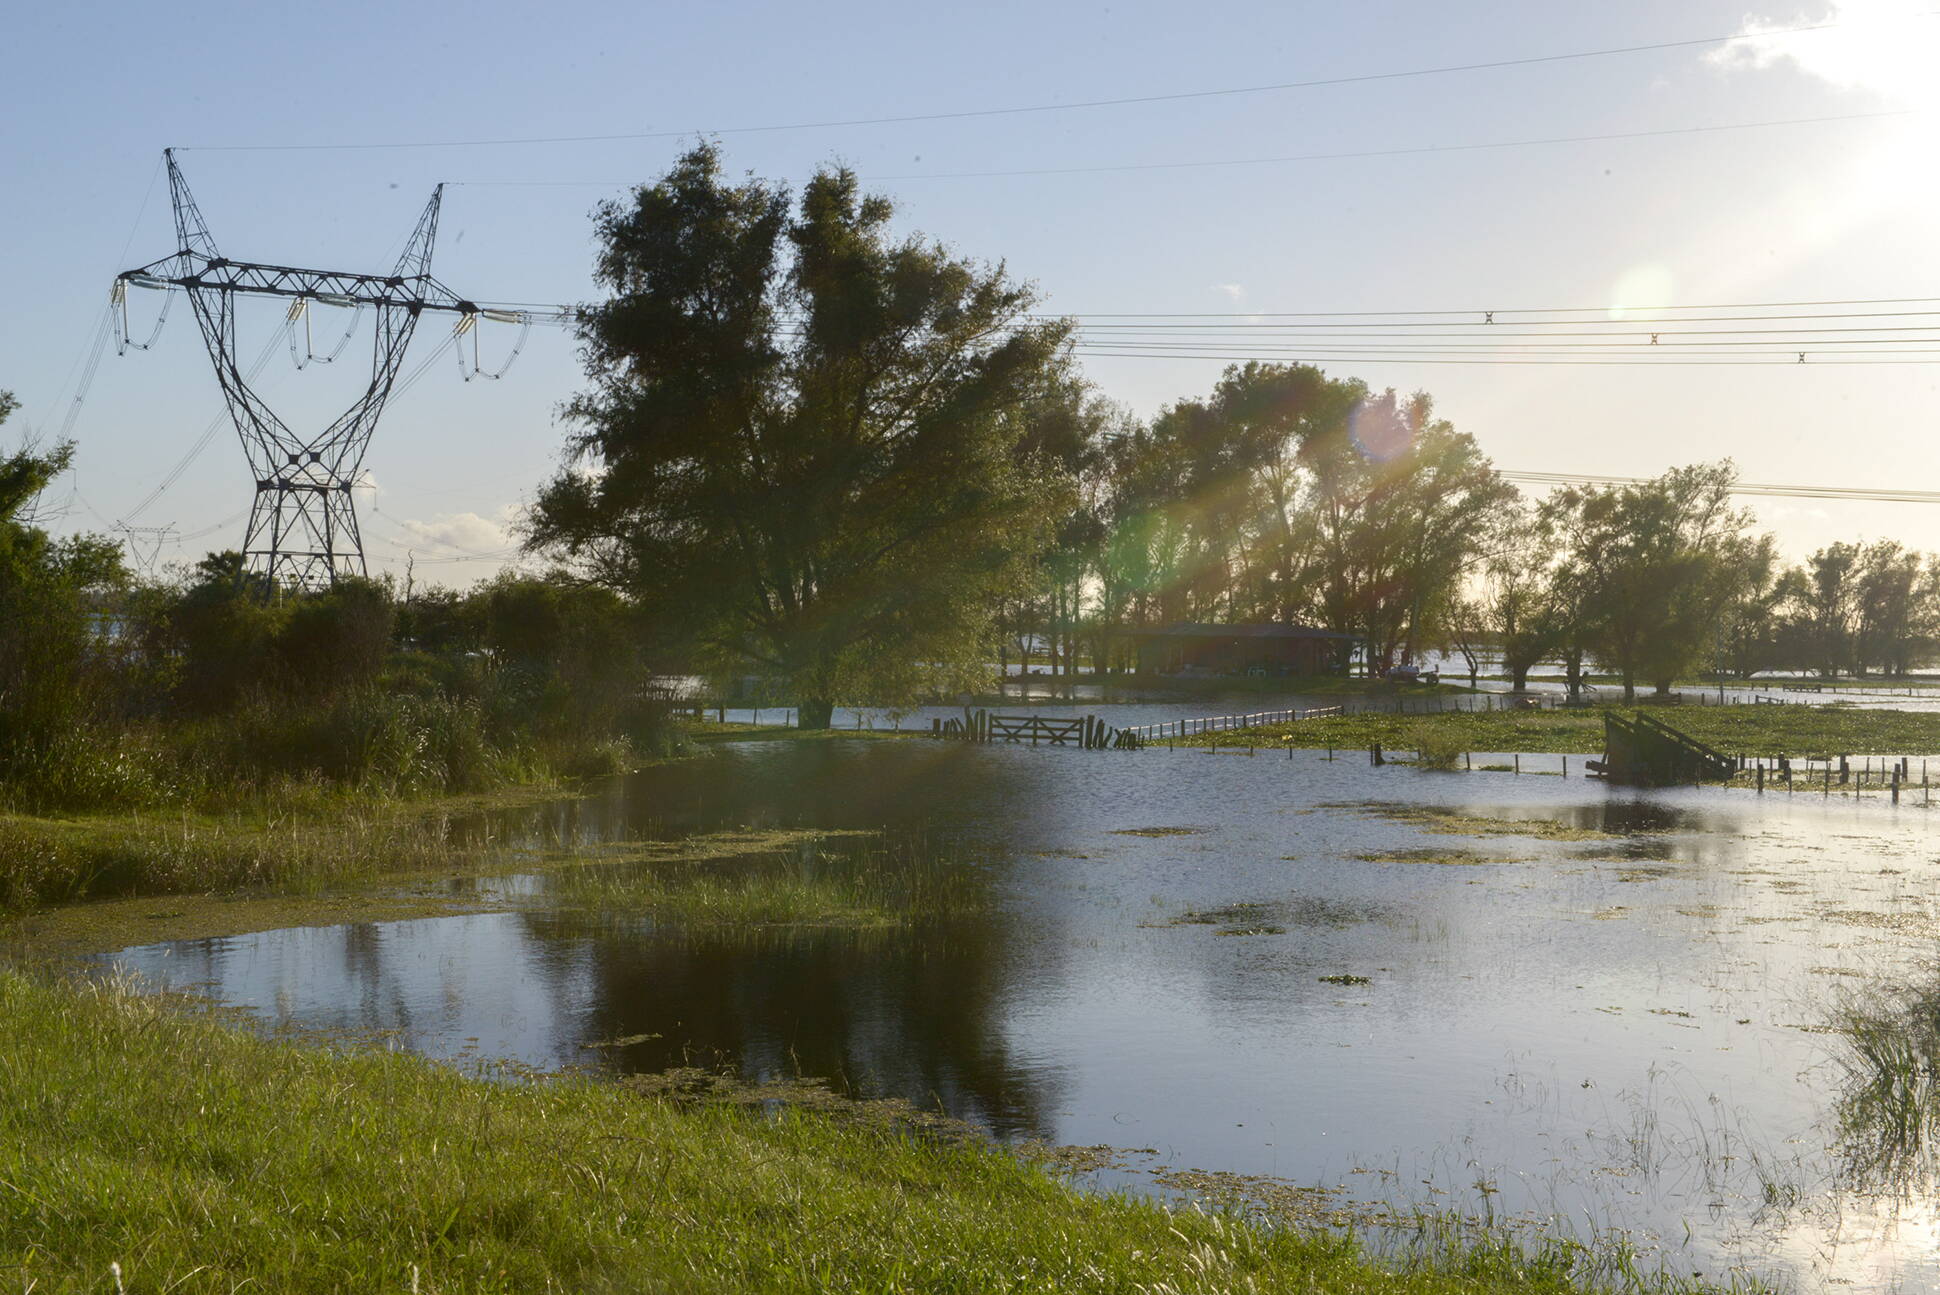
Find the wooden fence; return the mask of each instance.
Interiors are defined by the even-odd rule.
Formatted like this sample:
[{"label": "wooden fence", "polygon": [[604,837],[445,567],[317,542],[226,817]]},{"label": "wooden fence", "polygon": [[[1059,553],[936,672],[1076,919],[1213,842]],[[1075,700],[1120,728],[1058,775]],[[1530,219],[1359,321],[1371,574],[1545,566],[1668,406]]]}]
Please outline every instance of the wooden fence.
[{"label": "wooden fence", "polygon": [[1114,728],[1091,714],[1073,718],[1046,718],[1038,715],[1022,716],[995,715],[986,710],[966,710],[962,718],[933,718],[931,734],[934,738],[986,743],[1070,746],[1086,749],[1136,750],[1145,743],[1135,730]]}]

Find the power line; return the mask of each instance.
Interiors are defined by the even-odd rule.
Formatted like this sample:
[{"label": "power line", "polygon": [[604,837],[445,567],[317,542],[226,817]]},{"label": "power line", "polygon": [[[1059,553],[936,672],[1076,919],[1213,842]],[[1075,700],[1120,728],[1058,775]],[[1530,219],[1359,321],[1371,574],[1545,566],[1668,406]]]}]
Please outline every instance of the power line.
[{"label": "power line", "polygon": [[[1532,314],[1580,313],[1593,315],[1612,308],[1607,304],[1567,307],[1533,307],[1390,310],[1281,312],[1252,310],[1221,312],[1031,312],[1033,318],[1116,319],[1355,319],[1393,316],[1397,318],[1438,315],[1487,317]],[[1650,305],[1653,311],[1802,309],[1838,306],[1940,304],[1940,297],[1906,297],[1900,298],[1836,299],[1766,302],[1707,303]],[[1931,312],[1881,311],[1864,314],[1899,315]],[[1676,322],[1701,322],[1687,318]],[[1533,324],[1541,321],[1515,321]],[[1635,319],[1628,322],[1651,322]]]},{"label": "power line", "polygon": [[[865,175],[870,181],[1018,178],[1257,166],[1454,153],[1685,136],[1922,115],[1924,109],[1895,109],[1867,112],[1578,135],[1235,158],[1012,169]],[[464,187],[615,188],[637,184],[637,180],[530,181],[512,180],[460,180],[446,183]]]},{"label": "power line", "polygon": [[[1880,502],[1940,503],[1940,491],[1736,482],[1730,487],[1731,493],[1738,495]],[[1631,486],[1647,484],[1648,479],[1626,476],[1508,470],[1498,469],[1498,475],[1507,480],[1539,484],[1570,485],[1612,485]]]},{"label": "power line", "polygon": [[[1723,358],[1683,357],[1598,359],[1578,357],[1550,359],[1520,358],[1513,354],[1497,356],[1477,355],[1437,358],[1428,356],[1380,354],[1363,351],[1346,352],[1302,351],[1296,358],[1344,363],[1384,363],[1454,365],[1549,365],[1691,367],[1725,366],[1745,367],[1925,364],[1940,363],[1940,351],[1933,352],[1935,360],[1903,358],[1904,352],[1880,359],[1801,358],[1782,354]],[[1171,352],[1104,349],[1079,345],[1073,353],[1088,358],[1120,358],[1286,362],[1295,356],[1251,353]]]},{"label": "power line", "polygon": [[[1505,69],[1717,45],[1834,30],[1851,24],[1827,22],[1756,32],[1746,32],[1541,55],[1244,86],[1014,106],[742,126],[600,134],[399,142],[391,141],[321,144],[198,145],[199,151],[302,151],[485,147],[611,142],[891,125],[1023,115],[1231,97]],[[1923,11],[1908,18],[1930,18],[1940,11]]]}]

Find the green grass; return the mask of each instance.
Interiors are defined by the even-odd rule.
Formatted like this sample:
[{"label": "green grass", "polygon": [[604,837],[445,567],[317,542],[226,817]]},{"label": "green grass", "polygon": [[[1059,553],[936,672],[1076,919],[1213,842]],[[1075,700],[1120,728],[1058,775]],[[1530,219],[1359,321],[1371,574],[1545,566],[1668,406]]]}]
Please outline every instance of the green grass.
[{"label": "green grass", "polygon": [[257,890],[309,894],[336,884],[456,866],[475,872],[497,857],[493,850],[459,842],[451,831],[459,816],[568,797],[574,792],[557,782],[543,780],[487,793],[399,798],[291,783],[284,792],[243,800],[228,812],[154,811],[61,815],[0,812],[0,914],[17,913],[56,904],[111,898]]},{"label": "green grass", "polygon": [[989,902],[989,874],[977,859],[923,840],[886,840],[872,833],[806,834],[760,851],[733,852],[722,839],[710,840],[705,854],[675,845],[650,845],[621,852],[621,858],[565,868],[548,875],[547,901],[607,913],[652,915],[659,920],[687,926],[752,928],[786,926],[894,927],[958,918],[986,910]]},{"label": "green grass", "polygon": [[[1178,739],[1179,746],[1242,746],[1365,749],[1374,741],[1397,750],[1414,750],[1419,742],[1438,750],[1597,754],[1603,751],[1605,708],[1629,714],[1629,707],[1586,707],[1569,710],[1453,712],[1431,715],[1364,713],[1320,718]],[[1646,707],[1669,724],[1726,753],[1752,755],[1859,755],[1940,753],[1940,713],[1799,706],[1680,706]]]},{"label": "green grass", "polygon": [[787,1108],[769,1115],[734,1105],[649,1098],[594,1079],[488,1082],[403,1054],[267,1041],[180,1005],[107,986],[67,986],[0,971],[0,1285],[41,1295],[108,1292],[531,1292],[550,1291],[783,1292],[1371,1292],[1406,1295],[1578,1292],[1593,1289],[1584,1251],[1563,1245],[1532,1253],[1500,1241],[1430,1240],[1406,1271],[1382,1268],[1347,1240],[1077,1190],[1015,1157],[978,1142],[924,1136]]}]

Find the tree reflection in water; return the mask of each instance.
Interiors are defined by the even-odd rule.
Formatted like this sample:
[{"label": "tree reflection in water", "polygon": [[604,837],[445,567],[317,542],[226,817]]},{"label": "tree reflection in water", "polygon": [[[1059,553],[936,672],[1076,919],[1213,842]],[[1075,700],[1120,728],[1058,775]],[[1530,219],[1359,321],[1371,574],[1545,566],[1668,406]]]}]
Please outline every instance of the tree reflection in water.
[{"label": "tree reflection in water", "polygon": [[849,1096],[898,1096],[917,1106],[976,1123],[1003,1137],[1036,1135],[1049,1129],[1045,1114],[1056,1099],[1046,1075],[1010,1064],[999,1028],[1000,935],[994,923],[979,919],[911,929],[869,930],[817,929],[719,933],[665,930],[584,911],[537,911],[522,916],[527,936],[537,944],[583,948],[593,980],[590,1002],[577,1028],[585,1040],[638,1040],[605,1052],[608,1063],[628,1073],[651,1073],[682,1065],[725,1066],[747,1081],[800,1077],[824,1079]]}]

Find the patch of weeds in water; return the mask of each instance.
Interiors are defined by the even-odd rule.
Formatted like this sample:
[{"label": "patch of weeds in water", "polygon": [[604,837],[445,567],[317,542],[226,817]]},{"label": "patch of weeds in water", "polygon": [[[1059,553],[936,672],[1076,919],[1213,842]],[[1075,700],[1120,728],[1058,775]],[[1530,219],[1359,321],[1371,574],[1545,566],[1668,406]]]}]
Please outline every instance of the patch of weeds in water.
[{"label": "patch of weeds in water", "polygon": [[1487,854],[1479,851],[1459,849],[1408,848],[1357,853],[1354,857],[1365,862],[1421,864],[1449,866],[1469,866],[1533,862],[1530,858]]},{"label": "patch of weeds in water", "polygon": [[761,928],[795,926],[891,927],[962,918],[988,909],[990,873],[976,855],[923,838],[902,839],[851,833],[802,836],[779,848],[748,854],[722,853],[731,842],[721,842],[713,852],[668,855],[657,848],[640,857],[558,869],[548,874],[544,902],[614,916],[647,915],[658,921],[693,927]]},{"label": "patch of weeds in water", "polygon": [[1188,910],[1164,921],[1142,923],[1146,927],[1221,926],[1220,934],[1283,934],[1289,926],[1342,928],[1366,922],[1383,920],[1387,914],[1377,907],[1312,896],[1304,896],[1284,901],[1235,903],[1204,910]]},{"label": "patch of weeds in water", "polygon": [[618,1050],[663,1037],[661,1034],[651,1032],[618,1037],[608,1040],[582,1042],[579,1046],[583,1049],[596,1050]]},{"label": "patch of weeds in water", "polygon": [[1373,983],[1369,977],[1351,974],[1342,973],[1319,976],[1317,980],[1321,983],[1331,984],[1341,986],[1350,986],[1367,985]]},{"label": "patch of weeds in water", "polygon": [[1867,929],[1928,939],[1940,938],[1940,922],[1925,911],[1910,911],[1886,912],[1829,907],[1821,907],[1816,914],[1822,919]]},{"label": "patch of weeds in water", "polygon": [[1515,819],[1467,813],[1441,806],[1397,805],[1378,802],[1353,802],[1333,806],[1405,823],[1428,833],[1482,837],[1518,836],[1557,841],[1617,840],[1621,834],[1566,823],[1553,819]]},{"label": "patch of weeds in water", "polygon": [[921,1108],[901,1098],[859,1097],[842,1094],[824,1079],[799,1077],[749,1081],[727,1071],[682,1067],[657,1073],[626,1076],[616,1082],[632,1091],[680,1105],[746,1108],[770,1112],[782,1109],[811,1111],[842,1124],[898,1134],[916,1133],[954,1143],[981,1144],[988,1138],[975,1124]]},{"label": "patch of weeds in water", "polygon": [[1113,834],[1155,838],[1176,837],[1203,834],[1209,832],[1211,828],[1190,826],[1153,826],[1114,830]]},{"label": "patch of weeds in water", "polygon": [[1192,1168],[1164,1168],[1151,1171],[1152,1180],[1161,1187],[1190,1194],[1213,1205],[1261,1211],[1280,1221],[1337,1228],[1348,1228],[1395,1221],[1385,1210],[1347,1200],[1343,1189],[1299,1184],[1280,1178]]},{"label": "patch of weeds in water", "polygon": [[1042,1139],[1031,1139],[1013,1146],[1012,1152],[1029,1163],[1062,1175],[1076,1176],[1108,1170],[1130,1170],[1132,1158],[1158,1154],[1155,1148],[1121,1148],[1105,1144],[1085,1145],[1054,1145]]}]

